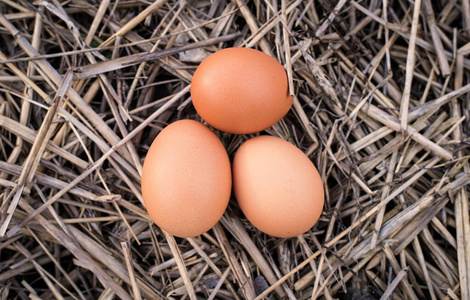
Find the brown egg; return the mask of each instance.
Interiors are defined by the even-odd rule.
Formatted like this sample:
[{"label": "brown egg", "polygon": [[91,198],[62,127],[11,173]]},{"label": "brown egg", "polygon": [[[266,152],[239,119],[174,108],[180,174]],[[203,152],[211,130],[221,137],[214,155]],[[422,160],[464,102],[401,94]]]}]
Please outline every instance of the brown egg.
[{"label": "brown egg", "polygon": [[236,47],[221,50],[214,53],[207,58],[199,65],[194,74],[191,86],[191,95],[194,106],[201,117],[213,127],[226,132],[238,134],[246,134],[261,131],[275,124],[287,114],[293,102],[293,98],[289,96],[287,75],[282,65],[275,59],[259,51],[253,49]]},{"label": "brown egg", "polygon": [[324,201],[324,192],[321,178],[316,168],[307,156],[295,146],[279,138],[271,136],[259,136],[248,140],[240,146],[234,157],[232,169],[233,175],[233,187],[235,195],[241,209],[249,221],[262,232],[277,237],[294,237],[307,231],[316,223],[322,212]]},{"label": "brown egg", "polygon": [[212,228],[219,220],[227,207],[231,192],[231,171],[229,158],[223,145],[216,135],[207,127],[201,123],[193,120],[180,120],[169,125],[158,134],[150,147],[144,162],[141,185],[144,204],[150,216],[159,227],[172,234],[179,237],[193,237],[201,234]]}]

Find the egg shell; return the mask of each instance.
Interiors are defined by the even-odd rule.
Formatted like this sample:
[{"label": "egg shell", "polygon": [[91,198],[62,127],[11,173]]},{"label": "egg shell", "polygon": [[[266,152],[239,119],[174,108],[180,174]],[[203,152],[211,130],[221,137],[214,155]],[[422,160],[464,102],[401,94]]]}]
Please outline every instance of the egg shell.
[{"label": "egg shell", "polygon": [[216,135],[207,127],[201,123],[193,120],[179,120],[169,125],[160,132],[151,145],[144,162],[143,166],[141,186],[144,203],[149,214],[156,224],[167,232],[179,237],[193,237],[201,234],[212,228],[222,216],[228,204],[231,192],[231,171],[229,158],[223,145]]},{"label": "egg shell", "polygon": [[234,47],[221,50],[210,55],[198,66],[192,78],[191,93],[193,105],[201,117],[213,127],[226,132],[238,134],[246,134],[261,131],[272,126],[284,117],[291,107],[293,100],[288,91],[288,81],[285,69],[277,60],[262,52],[255,49]]},{"label": "egg shell", "polygon": [[272,236],[285,238],[297,236],[309,230],[317,221],[322,213],[324,202],[324,191],[321,178],[317,170],[311,161],[300,149],[283,139],[271,136],[259,136],[250,139],[243,143],[237,151],[234,158],[232,167],[233,177],[233,188],[235,196],[241,209],[248,220],[261,231]]}]

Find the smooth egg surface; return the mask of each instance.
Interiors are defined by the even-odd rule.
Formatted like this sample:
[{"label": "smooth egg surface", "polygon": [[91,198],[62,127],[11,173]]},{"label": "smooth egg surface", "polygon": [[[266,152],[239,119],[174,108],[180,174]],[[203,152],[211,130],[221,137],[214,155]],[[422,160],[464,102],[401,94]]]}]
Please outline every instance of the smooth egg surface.
[{"label": "smooth egg surface", "polygon": [[256,227],[263,232],[272,236],[285,238],[298,236],[311,228],[317,221],[322,213],[324,201],[324,191],[321,178],[316,168],[308,157],[298,148],[283,139],[271,136],[258,136],[245,141],[237,151],[234,158],[232,167],[233,179],[233,190],[240,207],[247,219]]},{"label": "smooth egg surface", "polygon": [[227,207],[231,192],[231,171],[230,162],[226,150],[217,136],[207,127],[201,123],[193,120],[179,120],[169,125],[160,132],[151,145],[144,161],[141,186],[144,203],[149,214],[156,224],[167,232],[179,237],[193,237],[201,234],[212,228],[219,220]]},{"label": "smooth egg surface", "polygon": [[285,116],[291,107],[293,100],[288,91],[288,81],[285,69],[276,59],[260,51],[248,48],[234,47],[224,49],[213,53],[200,64],[194,73],[191,85],[191,94],[194,107],[202,118],[213,127],[226,132],[238,134],[246,134],[261,131],[275,124]]}]

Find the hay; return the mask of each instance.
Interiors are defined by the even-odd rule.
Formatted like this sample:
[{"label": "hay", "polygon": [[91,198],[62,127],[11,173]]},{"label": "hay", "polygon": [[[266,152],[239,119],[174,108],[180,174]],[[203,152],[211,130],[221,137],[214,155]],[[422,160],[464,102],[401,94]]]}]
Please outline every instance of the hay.
[{"label": "hay", "polygon": [[[139,1],[23,1],[0,0],[0,208],[0,294],[2,299],[262,299],[470,299],[469,137],[470,11],[469,1],[391,0],[376,1],[285,0]],[[140,187],[142,163],[151,141],[165,125],[185,117],[202,121],[193,108],[189,93],[191,76],[200,61],[214,51],[231,46],[255,47],[284,63],[295,99],[291,110],[281,122],[263,132],[289,140],[306,153],[318,167],[325,184],[326,202],[323,216],[310,231],[296,238],[280,239],[261,234],[243,217],[234,198],[219,224],[200,237],[181,239],[168,235],[153,224],[143,208]],[[249,137],[216,132],[232,157],[239,145]]]}]

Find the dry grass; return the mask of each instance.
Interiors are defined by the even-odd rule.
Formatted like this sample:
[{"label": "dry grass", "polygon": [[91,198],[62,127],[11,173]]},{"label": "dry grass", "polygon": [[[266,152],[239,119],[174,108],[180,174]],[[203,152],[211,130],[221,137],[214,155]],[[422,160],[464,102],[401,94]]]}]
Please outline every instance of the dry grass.
[{"label": "dry grass", "polygon": [[[470,9],[468,1],[394,0],[347,1],[309,0],[116,1],[54,0],[22,1],[0,0],[0,299],[330,299],[470,299],[470,220],[469,216],[470,146]],[[183,117],[202,121],[193,108],[189,93],[191,76],[200,61],[214,51],[231,46],[255,47],[284,63],[295,99],[292,109],[284,119],[264,133],[282,137],[300,147],[317,166],[325,183],[326,201],[323,216],[310,231],[294,239],[277,239],[260,233],[246,221],[233,198],[220,223],[200,237],[181,239],[168,235],[153,224],[143,208],[140,187],[142,163],[151,141],[165,125]],[[247,137],[216,132],[231,156]]]}]

